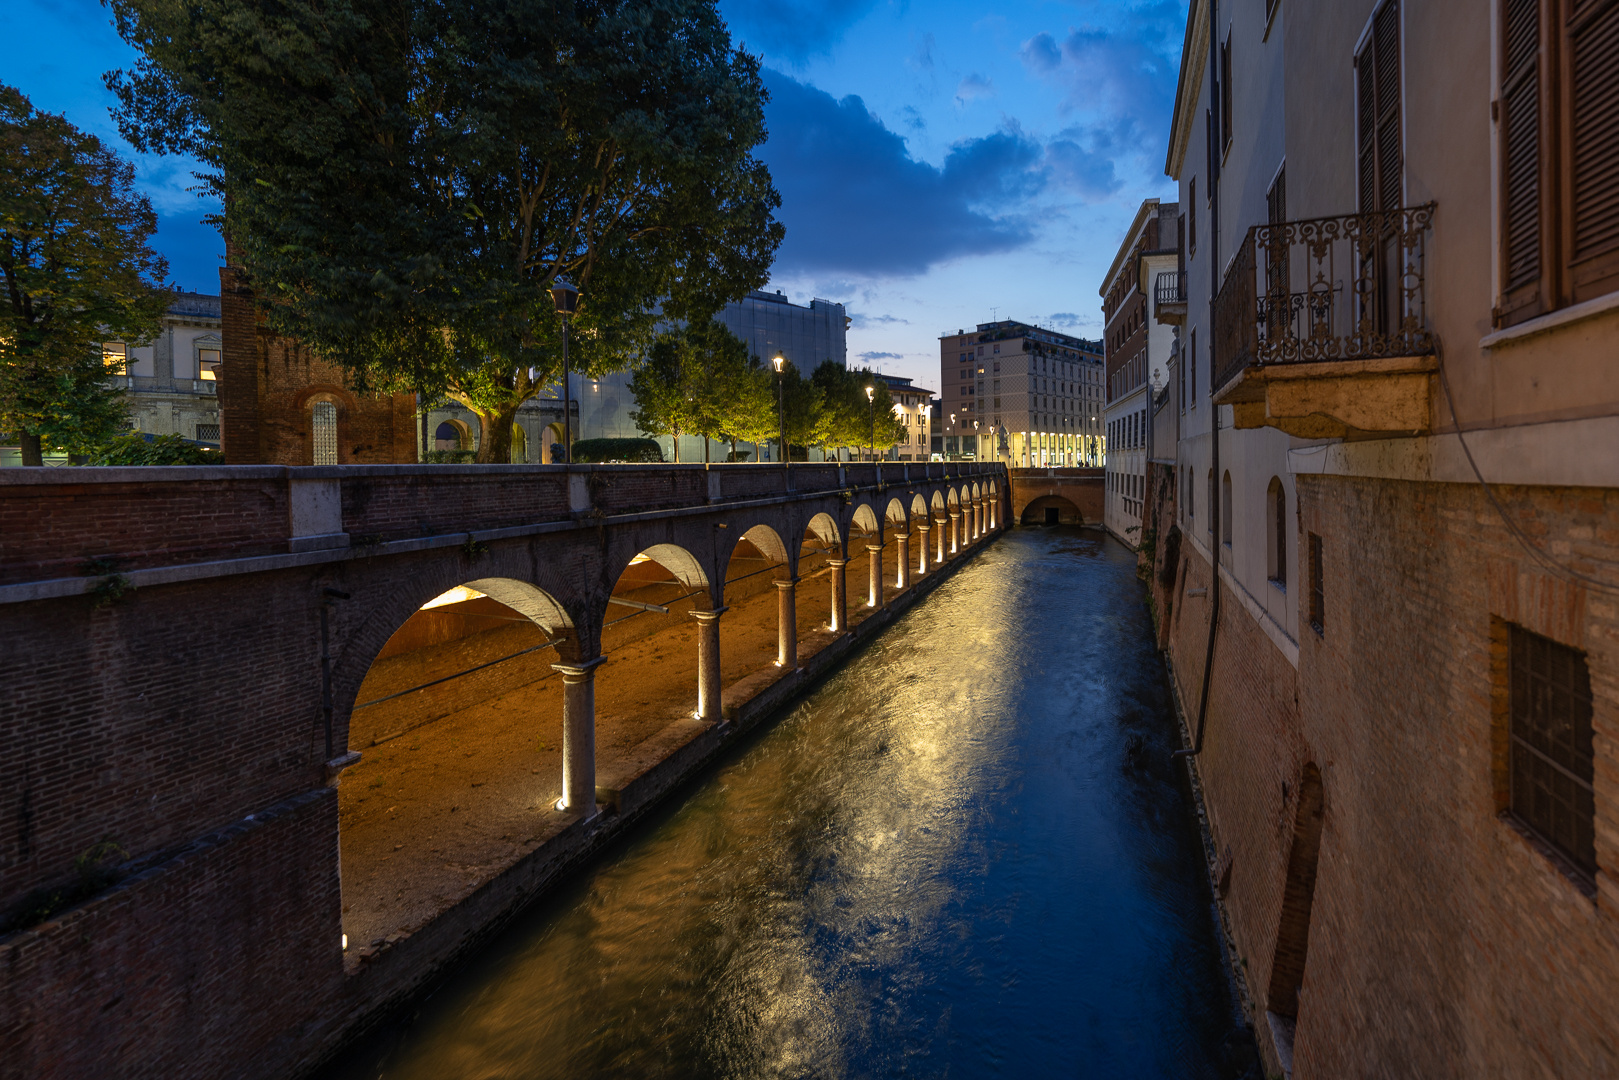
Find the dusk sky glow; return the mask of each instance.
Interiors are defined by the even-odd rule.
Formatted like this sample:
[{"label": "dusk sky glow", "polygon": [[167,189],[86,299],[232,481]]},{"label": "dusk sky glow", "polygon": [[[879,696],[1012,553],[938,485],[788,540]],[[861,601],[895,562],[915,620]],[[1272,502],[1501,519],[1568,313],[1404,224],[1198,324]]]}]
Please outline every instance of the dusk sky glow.
[{"label": "dusk sky glow", "polygon": [[[815,296],[845,303],[850,314],[849,357],[938,390],[937,335],[999,315],[1100,338],[1099,283],[1142,198],[1174,196],[1161,169],[1186,11],[1182,0],[1134,4],[1093,0],[994,7],[954,0],[924,4],[862,0],[722,0],[720,6],[738,44],[763,58],[771,136],[761,152],[784,199],[780,215],[788,230],[769,285],[801,303]],[[132,63],[134,53],[117,38],[105,8],[88,0],[10,0],[12,33],[0,40],[0,79],[21,89],[34,103],[108,139],[136,162],[140,181],[161,217],[158,247],[169,259],[172,278],[185,288],[217,294],[222,242],[200,219],[216,208],[195,194],[191,162],[137,155],[117,137],[101,75]]]}]

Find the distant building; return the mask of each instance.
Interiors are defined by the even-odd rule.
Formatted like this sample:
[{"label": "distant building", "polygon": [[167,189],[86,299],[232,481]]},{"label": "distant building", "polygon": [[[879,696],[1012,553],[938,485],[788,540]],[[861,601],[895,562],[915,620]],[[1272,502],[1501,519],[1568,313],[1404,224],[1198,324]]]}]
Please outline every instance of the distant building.
[{"label": "distant building", "polygon": [[932,398],[931,391],[913,386],[910,378],[878,374],[874,377],[887,386],[894,401],[894,410],[907,432],[905,441],[890,447],[884,456],[887,460],[910,461],[929,461],[932,436],[932,426],[929,403]]},{"label": "distant building", "polygon": [[739,301],[725,306],[716,318],[748,345],[751,353],[767,361],[780,353],[806,376],[828,358],[847,368],[846,330],[849,322],[842,304],[814,298],[808,306],[793,304],[780,292],[755,290]]},{"label": "distant building", "polygon": [[1144,200],[1102,284],[1107,391],[1104,426],[1107,439],[1105,525],[1116,537],[1135,548],[1140,542],[1150,427],[1149,389],[1166,386],[1175,329],[1155,319],[1153,291],[1158,274],[1177,271],[1182,261],[1177,240],[1178,204]]},{"label": "distant building", "polygon": [[941,336],[941,411],[943,415],[943,455],[946,459],[993,460],[1000,456],[1000,435],[1004,430],[1009,464],[1021,467],[1100,465],[1105,451],[1102,422],[1104,387],[1102,348],[1096,343],[1014,320],[977,324],[975,331]]}]

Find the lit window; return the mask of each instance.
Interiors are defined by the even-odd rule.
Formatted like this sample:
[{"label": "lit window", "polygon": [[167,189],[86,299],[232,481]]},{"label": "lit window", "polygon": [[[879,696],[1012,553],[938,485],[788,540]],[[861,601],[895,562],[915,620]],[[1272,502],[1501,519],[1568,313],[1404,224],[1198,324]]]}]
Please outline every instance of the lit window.
[{"label": "lit window", "polygon": [[198,362],[199,378],[205,381],[218,381],[221,362],[221,351],[216,349],[200,349],[198,355]]},{"label": "lit window", "polygon": [[103,364],[107,374],[121,376],[128,374],[128,347],[122,343],[110,342],[103,344]]}]

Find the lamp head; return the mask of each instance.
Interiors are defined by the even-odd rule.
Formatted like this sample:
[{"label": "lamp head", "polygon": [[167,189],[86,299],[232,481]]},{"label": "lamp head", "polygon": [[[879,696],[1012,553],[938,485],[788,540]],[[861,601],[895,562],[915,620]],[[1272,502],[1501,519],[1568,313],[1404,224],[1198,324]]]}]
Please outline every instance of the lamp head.
[{"label": "lamp head", "polygon": [[775,370],[779,374],[783,372],[786,361],[784,356],[779,353],[771,360]]},{"label": "lamp head", "polygon": [[869,385],[865,389],[868,402],[874,401],[874,387]]},{"label": "lamp head", "polygon": [[559,277],[554,279],[551,290],[557,313],[566,317],[573,315],[577,309],[579,289],[564,279]]}]

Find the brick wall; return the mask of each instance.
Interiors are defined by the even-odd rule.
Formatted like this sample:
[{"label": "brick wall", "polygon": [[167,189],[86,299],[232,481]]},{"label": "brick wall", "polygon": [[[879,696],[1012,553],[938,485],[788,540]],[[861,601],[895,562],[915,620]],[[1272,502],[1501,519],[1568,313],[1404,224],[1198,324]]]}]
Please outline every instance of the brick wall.
[{"label": "brick wall", "polygon": [[[1550,575],[1524,554],[1477,487],[1299,476],[1301,529],[1324,537],[1326,615],[1324,635],[1305,630],[1301,644],[1302,720],[1325,782],[1326,820],[1298,1033],[1298,1076],[1598,1076],[1619,1074],[1619,897],[1610,874],[1619,863],[1616,741],[1619,731],[1619,612],[1615,597]],[[1598,895],[1592,900],[1518,829],[1498,815],[1499,670],[1491,651],[1506,620],[1586,651],[1595,704]],[[1496,493],[1534,539],[1561,561],[1608,582],[1619,581],[1619,491],[1502,487]]]},{"label": "brick wall", "polygon": [[310,411],[314,400],[331,400],[338,408],[338,464],[416,463],[418,421],[413,394],[374,395],[352,392],[341,366],[325,361],[295,342],[275,336],[266,327],[243,275],[229,266],[221,270],[222,310],[222,375],[218,392],[223,453],[231,464],[313,465],[313,450]]}]

